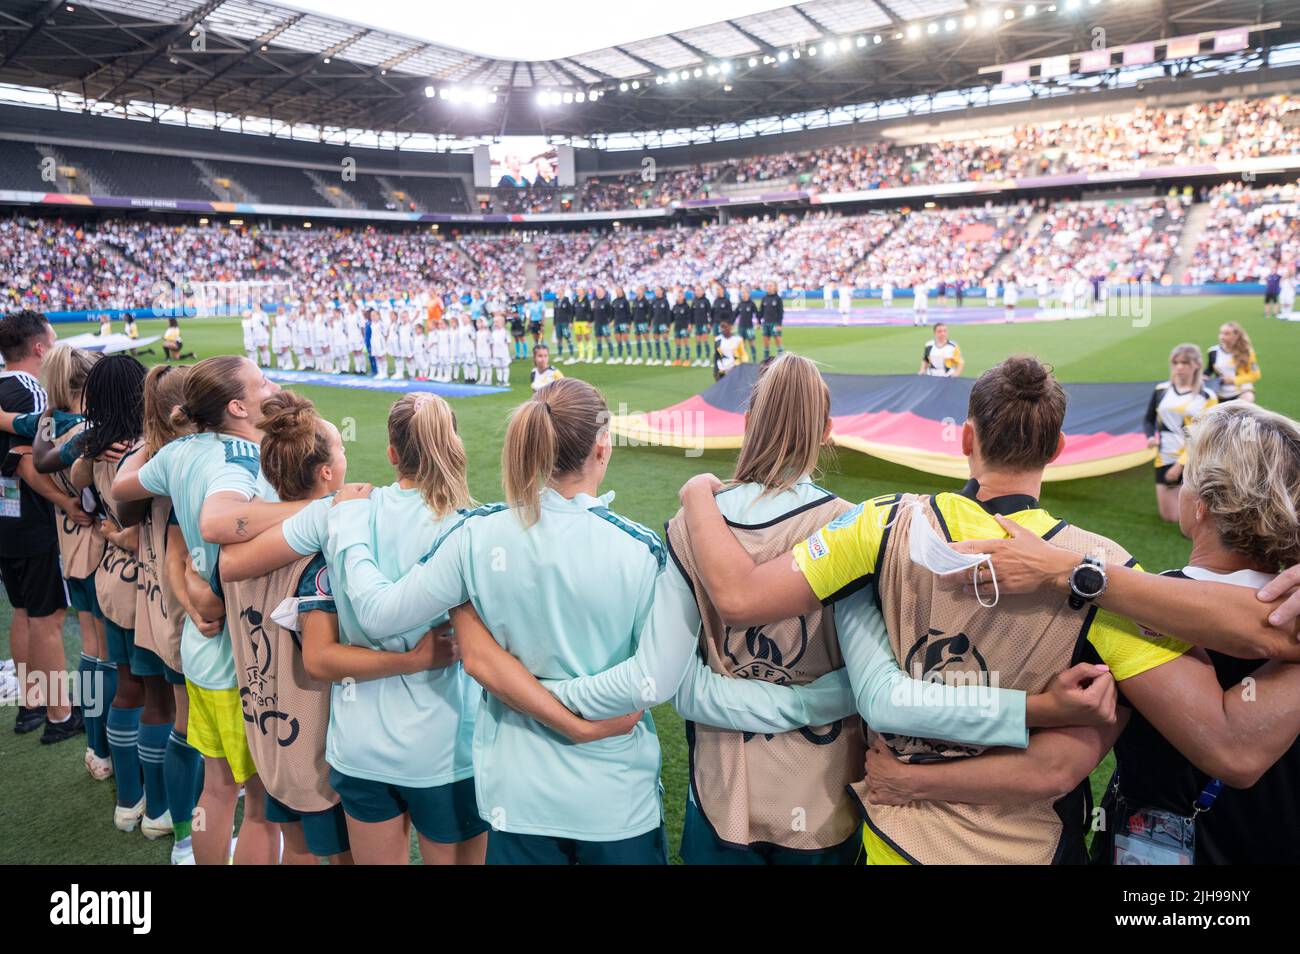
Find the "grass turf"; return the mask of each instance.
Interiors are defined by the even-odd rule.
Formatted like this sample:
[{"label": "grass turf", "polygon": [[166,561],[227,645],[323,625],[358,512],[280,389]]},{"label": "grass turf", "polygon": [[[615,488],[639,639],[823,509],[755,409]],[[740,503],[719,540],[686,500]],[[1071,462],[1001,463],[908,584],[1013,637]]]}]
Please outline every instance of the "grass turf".
[{"label": "grass turf", "polygon": [[[975,375],[1014,352],[1029,352],[1052,364],[1063,381],[1158,381],[1166,375],[1169,350],[1182,341],[1212,346],[1222,321],[1239,320],[1253,339],[1265,373],[1257,388],[1260,404],[1300,418],[1300,396],[1287,369],[1300,355],[1300,325],[1264,319],[1257,298],[1156,298],[1152,323],[1139,329],[1126,319],[1096,318],[1067,322],[953,326],[953,336],[961,345],[968,375]],[[0,863],[166,863],[170,840],[148,843],[137,833],[125,836],[112,828],[113,785],[91,781],[80,762],[84,744],[75,740],[51,747],[40,746],[35,734],[17,738],[5,723],[0,738]],[[1156,514],[1149,466],[1112,475],[1044,486],[1044,505],[1059,516],[1120,541],[1152,571],[1183,565],[1187,543]],[[677,448],[616,448],[605,488],[617,490],[616,511],[656,529],[676,510],[678,486],[694,474],[709,470],[726,477],[735,460],[735,451],[718,451],[688,458]],[[914,372],[928,331],[907,326],[883,328],[789,328],[786,346],[821,363],[825,371],[871,374]],[[348,437],[349,479],[387,483],[393,478],[385,456],[388,394],[310,386],[301,389]],[[470,490],[483,502],[501,498],[499,455],[509,409],[528,395],[526,364],[517,361],[511,393],[453,400],[468,452]],[[581,365],[565,369],[601,388],[612,408],[648,411],[672,404],[709,386],[708,370],[638,366]],[[827,463],[822,482],[848,500],[901,490],[933,493],[959,484],[843,450]],[[687,783],[685,738],[681,720],[668,705],[654,711],[663,753],[664,804],[675,861]],[[202,358],[241,350],[238,323],[228,318],[185,321],[185,344]],[[7,657],[10,608],[0,592],[0,658]],[[74,616],[63,629],[70,662],[74,667],[79,643]],[[141,321],[141,336],[161,333],[162,322]],[[1109,759],[1093,773],[1094,789],[1109,776]],[[60,335],[82,333],[88,325],[59,325]]]}]

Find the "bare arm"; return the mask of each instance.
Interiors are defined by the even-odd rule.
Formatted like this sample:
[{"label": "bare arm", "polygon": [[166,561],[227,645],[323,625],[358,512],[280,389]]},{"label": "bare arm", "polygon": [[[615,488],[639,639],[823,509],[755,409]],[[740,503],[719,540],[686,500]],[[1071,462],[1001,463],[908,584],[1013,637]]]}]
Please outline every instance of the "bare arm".
[{"label": "bare arm", "polygon": [[[1160,576],[1109,563],[1106,568],[1108,587],[1097,601],[1105,610],[1131,618],[1148,629],[1238,658],[1300,661],[1300,649],[1294,618],[1279,627],[1269,623],[1269,612],[1280,609],[1279,601],[1261,602],[1250,589],[1227,584]],[[1069,572],[1080,562],[1076,554],[1055,546],[999,515],[997,520],[1010,535],[1009,539],[970,541],[952,545],[963,552],[991,553],[1001,593],[1023,593],[1051,587],[1067,597]]]},{"label": "bare arm", "polygon": [[188,562],[184,567],[184,585],[188,604],[202,619],[215,622],[223,619],[225,615],[225,601],[213,590],[209,581],[202,578]]},{"label": "bare arm", "polygon": [[1235,788],[1249,788],[1292,746],[1300,732],[1300,665],[1269,661],[1241,684],[1222,689],[1210,660],[1202,651],[1194,651],[1123,681],[1124,696],[1146,717],[1159,732],[1199,769]]},{"label": "bare arm", "polygon": [[425,633],[415,647],[405,652],[390,652],[359,646],[342,644],[339,640],[337,616],[332,613],[316,610],[301,614],[303,667],[313,679],[335,683],[349,678],[359,682],[447,667],[454,664],[459,657],[456,639],[450,635],[452,629],[447,624]]},{"label": "bare arm", "polygon": [[938,801],[962,803],[1012,805],[1059,798],[1074,790],[1105,757],[1128,716],[1115,725],[1048,729],[1032,733],[1027,749],[992,749],[979,756],[928,763],[903,763],[878,738],[868,752],[866,781],[869,801],[873,804],[901,805],[913,801]]},{"label": "bare arm", "polygon": [[73,486],[78,490],[82,490],[93,485],[93,460],[79,456],[70,469],[69,478]]},{"label": "bare arm", "polygon": [[800,616],[815,609],[820,604],[803,574],[788,555],[782,555],[757,566],[727,525],[714,500],[714,491],[719,482],[710,475],[701,475],[688,482],[681,490],[683,510],[697,567],[710,599],[724,622],[732,627],[747,626]]},{"label": "bare arm", "polygon": [[466,603],[451,610],[451,621],[457,635],[466,672],[490,692],[511,708],[531,717],[576,743],[582,743],[631,732],[643,715],[639,711],[617,718],[595,722],[584,720],[569,710],[552,695],[521,662],[501,647],[482,622],[471,604]]},{"label": "bare arm", "polygon": [[220,559],[220,571],[223,579],[234,581],[246,580],[267,574],[278,568],[288,565],[303,556],[291,548],[284,538],[283,525],[279,524],[249,540],[223,546]]},{"label": "bare arm", "polygon": [[97,528],[100,535],[111,544],[119,549],[133,553],[138,552],[138,528],[130,527],[118,529],[109,521],[101,520]]},{"label": "bare arm", "polygon": [[306,506],[311,500],[284,502],[270,502],[257,498],[247,499],[241,493],[233,491],[220,491],[207,497],[204,502],[200,518],[200,531],[205,541],[224,545],[237,543],[253,538],[276,526]]},{"label": "bare arm", "polygon": [[179,527],[171,524],[167,530],[167,546],[165,556],[165,576],[168,587],[199,632],[206,637],[217,636],[224,627],[224,611],[214,620],[205,619],[201,612],[190,602],[186,577],[190,568],[185,542]]}]

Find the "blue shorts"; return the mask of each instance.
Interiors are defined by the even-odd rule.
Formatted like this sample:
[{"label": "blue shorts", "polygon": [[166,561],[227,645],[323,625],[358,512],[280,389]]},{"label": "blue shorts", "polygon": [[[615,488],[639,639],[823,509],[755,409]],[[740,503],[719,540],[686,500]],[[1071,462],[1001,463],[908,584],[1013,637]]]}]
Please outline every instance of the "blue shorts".
[{"label": "blue shorts", "polygon": [[487,865],[664,865],[668,864],[665,827],[661,824],[658,828],[644,834],[626,839],[602,842],[513,833],[495,830],[489,834],[486,859]]},{"label": "blue shorts", "polygon": [[70,605],[76,612],[89,612],[96,615],[101,615],[96,590],[94,573],[83,579],[66,578],[65,582]]},{"label": "blue shorts", "polygon": [[687,800],[681,846],[681,858],[688,865],[852,865],[863,863],[863,845],[860,827],[842,844],[827,849],[813,850],[798,850],[770,844],[755,844],[747,847],[732,845],[720,840],[693,800]]},{"label": "blue shorts", "polygon": [[165,681],[169,684],[175,686],[185,686],[185,678],[182,673],[172,669],[164,663],[163,666],[164,671],[163,674]]},{"label": "blue shorts", "polygon": [[340,796],[344,810],[349,817],[364,823],[381,823],[408,813],[418,833],[430,841],[441,844],[454,844],[466,841],[488,830],[488,825],[479,815],[474,787],[474,779],[470,778],[439,786],[425,787],[403,786],[345,775],[332,768],[329,774],[330,784]]},{"label": "blue shorts", "polygon": [[301,823],[308,850],[317,857],[327,857],[340,854],[350,849],[344,812],[340,804],[321,812],[301,813],[283,804],[267,793],[265,806],[267,821],[278,824]]}]

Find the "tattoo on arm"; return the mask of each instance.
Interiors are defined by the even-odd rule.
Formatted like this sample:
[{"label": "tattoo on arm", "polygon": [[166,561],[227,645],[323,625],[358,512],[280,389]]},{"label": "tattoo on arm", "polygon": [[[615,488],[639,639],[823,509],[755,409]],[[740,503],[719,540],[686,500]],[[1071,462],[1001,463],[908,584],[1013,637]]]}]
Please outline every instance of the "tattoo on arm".
[{"label": "tattoo on arm", "polygon": [[242,537],[247,535],[247,520],[244,518],[237,518],[235,526],[235,534]]}]

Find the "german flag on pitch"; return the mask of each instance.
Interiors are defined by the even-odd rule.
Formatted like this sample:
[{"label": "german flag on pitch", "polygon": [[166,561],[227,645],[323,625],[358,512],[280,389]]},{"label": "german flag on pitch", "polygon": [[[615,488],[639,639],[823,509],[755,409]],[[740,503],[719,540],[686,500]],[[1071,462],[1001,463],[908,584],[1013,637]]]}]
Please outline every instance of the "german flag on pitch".
[{"label": "german flag on pitch", "polygon": [[[834,444],[932,474],[959,479],[968,475],[968,464],[961,452],[960,435],[974,378],[940,378],[912,375],[866,376],[830,374],[824,376],[831,393]],[[1063,453],[1046,471],[1045,480],[1067,480],[1112,473],[1152,461],[1153,452],[1147,447],[1142,420],[1152,388],[1151,383],[1064,383],[1069,400],[1064,426],[1065,446]],[[631,442],[689,448],[724,449],[741,447],[745,406],[758,371],[757,365],[741,365],[701,394],[656,412],[614,416],[610,430]]]}]

